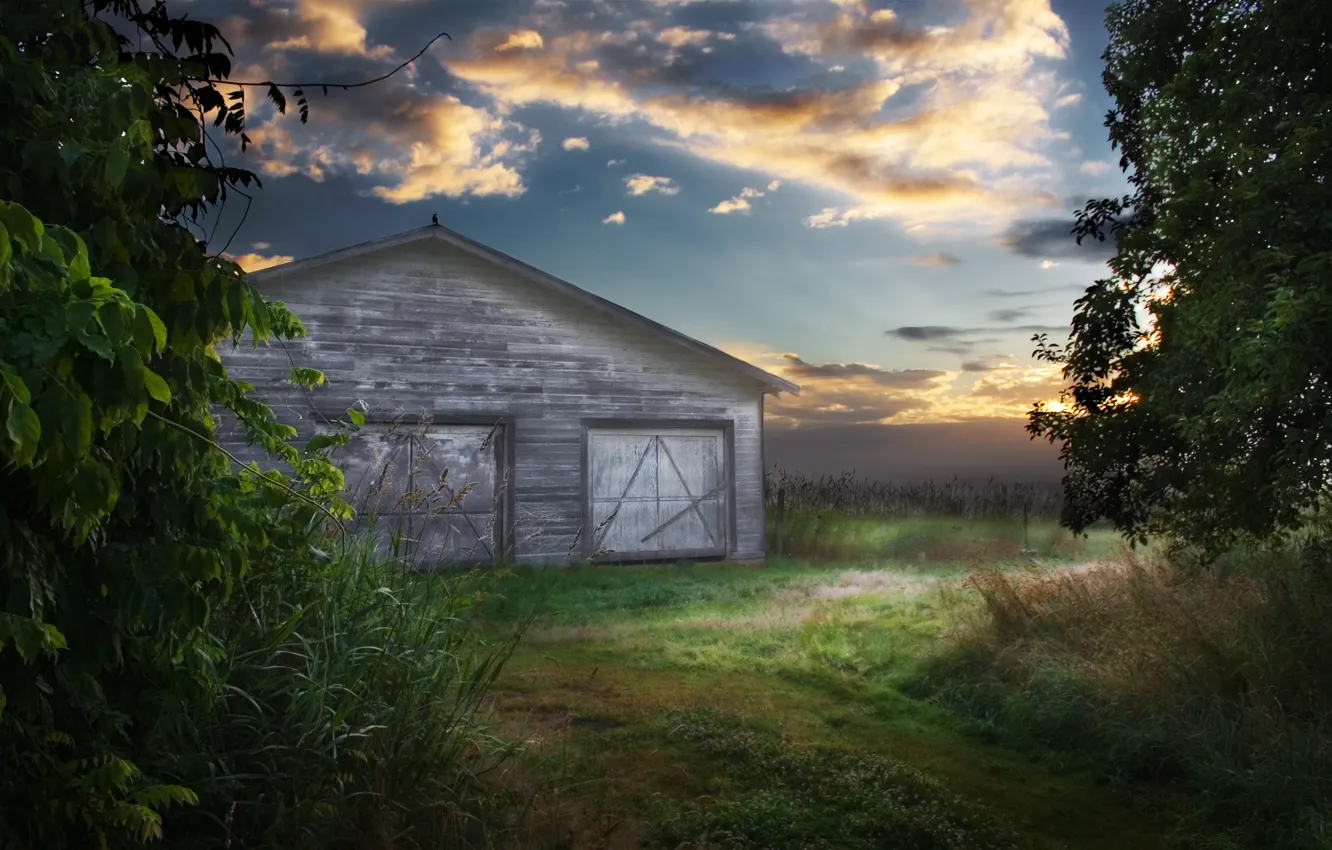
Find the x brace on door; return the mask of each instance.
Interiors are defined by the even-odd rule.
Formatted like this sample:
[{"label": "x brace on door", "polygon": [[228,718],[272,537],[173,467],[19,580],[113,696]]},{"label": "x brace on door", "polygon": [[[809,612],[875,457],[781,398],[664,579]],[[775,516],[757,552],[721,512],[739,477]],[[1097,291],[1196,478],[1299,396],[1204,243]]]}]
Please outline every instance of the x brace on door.
[{"label": "x brace on door", "polygon": [[723,491],[727,484],[724,478],[712,489],[696,497],[692,493],[684,476],[661,437],[654,435],[645,447],[611,514],[603,524],[601,535],[594,543],[594,549],[599,548],[624,501],[641,471],[648,455],[655,448],[665,454],[690,503],[639,541],[645,543],[692,511],[698,516],[713,546],[721,545],[709,524],[699,508],[701,503]]}]

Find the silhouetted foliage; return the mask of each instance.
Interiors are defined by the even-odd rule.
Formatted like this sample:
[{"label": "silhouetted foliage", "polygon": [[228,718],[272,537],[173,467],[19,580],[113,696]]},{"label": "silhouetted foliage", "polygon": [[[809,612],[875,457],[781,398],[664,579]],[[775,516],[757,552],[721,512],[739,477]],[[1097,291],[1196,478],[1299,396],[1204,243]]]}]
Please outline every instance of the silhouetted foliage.
[{"label": "silhouetted foliage", "polygon": [[1061,365],[1070,387],[1058,405],[1037,404],[1030,413],[1028,431],[1062,445],[1067,503],[1063,519],[1075,531],[1104,516],[1135,539],[1163,531],[1211,557],[1241,536],[1268,537],[1296,526],[1317,506],[1332,473],[1332,345],[1332,122],[1332,6],[1319,0],[1272,3],[1229,0],[1129,0],[1108,9],[1104,83],[1115,104],[1105,123],[1134,192],[1127,197],[1089,202],[1074,227],[1078,240],[1114,238],[1117,249],[1108,277],[1098,281],[1076,302],[1070,341],[1061,348],[1039,336],[1036,357]]}]

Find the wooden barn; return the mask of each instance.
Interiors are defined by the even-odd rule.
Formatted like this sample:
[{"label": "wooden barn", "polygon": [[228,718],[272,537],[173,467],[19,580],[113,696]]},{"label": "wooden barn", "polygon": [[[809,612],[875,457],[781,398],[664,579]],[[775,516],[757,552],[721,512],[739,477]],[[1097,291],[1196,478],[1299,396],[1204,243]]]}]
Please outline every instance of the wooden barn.
[{"label": "wooden barn", "polygon": [[[253,273],[249,277],[267,297],[284,302],[307,328],[307,338],[255,348],[247,342],[222,354],[228,370],[306,438],[354,404],[365,411],[366,425],[335,456],[345,474],[351,502],[379,528],[399,527],[433,559],[559,562],[591,557],[620,562],[689,558],[762,559],[765,549],[763,415],[765,394],[798,393],[798,386],[447,229],[434,225]],[[292,365],[321,369],[328,383],[310,393],[289,383]],[[271,462],[229,432],[223,437],[242,458]]]}]

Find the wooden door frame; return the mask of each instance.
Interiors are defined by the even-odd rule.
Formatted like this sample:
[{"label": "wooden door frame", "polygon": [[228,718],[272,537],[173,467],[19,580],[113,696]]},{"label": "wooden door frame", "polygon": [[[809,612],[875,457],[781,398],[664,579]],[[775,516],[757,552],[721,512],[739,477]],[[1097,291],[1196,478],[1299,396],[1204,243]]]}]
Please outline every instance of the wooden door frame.
[{"label": "wooden door frame", "polygon": [[[415,428],[421,419],[429,417],[431,426],[500,426],[501,434],[495,445],[496,463],[496,485],[505,487],[496,509],[495,527],[490,545],[505,559],[516,555],[516,524],[512,521],[516,514],[516,433],[516,417],[510,413],[462,412],[424,408],[418,411],[389,412],[380,410],[372,410],[364,413],[365,423],[379,425],[400,423],[406,428]],[[315,413],[327,420],[334,421],[345,416],[348,405],[340,408],[317,408]]]},{"label": "wooden door frame", "polygon": [[696,552],[658,552],[626,553],[629,557],[623,558],[609,557],[607,563],[671,559],[731,557],[735,550],[737,535],[737,518],[735,501],[736,487],[734,447],[735,420],[712,418],[581,418],[580,495],[582,519],[581,549],[584,560],[592,558],[594,529],[589,456],[590,432],[597,430],[627,430],[649,432],[665,430],[718,430],[722,431],[723,473],[725,477],[724,496],[723,544],[721,554],[708,550]]}]

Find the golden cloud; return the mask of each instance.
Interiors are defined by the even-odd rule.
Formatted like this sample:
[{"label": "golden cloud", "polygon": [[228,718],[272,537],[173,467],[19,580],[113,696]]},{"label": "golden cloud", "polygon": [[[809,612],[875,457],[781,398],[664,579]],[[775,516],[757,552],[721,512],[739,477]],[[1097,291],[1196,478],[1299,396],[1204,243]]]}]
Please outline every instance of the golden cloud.
[{"label": "golden cloud", "polygon": [[493,48],[497,51],[502,51],[514,49],[540,49],[545,45],[541,34],[533,30],[518,30],[509,34],[505,40]]},{"label": "golden cloud", "polygon": [[[222,254],[225,258],[234,262],[247,272],[256,272],[260,270],[288,263],[293,260],[293,256],[277,255],[266,256],[256,253],[248,253],[240,255]],[[256,248],[260,244],[266,243],[257,243]]]},{"label": "golden cloud", "polygon": [[669,177],[653,176],[642,174],[635,174],[625,178],[625,186],[630,195],[639,196],[653,191],[668,195],[673,195],[679,193],[679,188]]},{"label": "golden cloud", "polygon": [[907,424],[1023,417],[1035,401],[1056,399],[1063,384],[1058,368],[1045,365],[1025,366],[1002,359],[987,365],[987,371],[978,379],[974,371],[958,370],[887,369],[874,364],[854,363],[811,364],[794,354],[773,351],[746,343],[725,343],[718,347],[737,357],[800,384],[800,396],[781,396],[764,402],[769,421],[780,427],[806,427],[837,424]]},{"label": "golden cloud", "polygon": [[602,224],[611,224],[622,225],[625,221],[626,217],[623,211],[616,211],[602,220]]},{"label": "golden cloud", "polygon": [[366,42],[367,32],[359,20],[363,4],[357,0],[300,0],[294,12],[304,30],[301,34],[266,44],[268,50],[307,49],[323,53],[341,54],[374,58],[387,58],[393,54],[392,48],[385,46],[368,47]]},{"label": "golden cloud", "polygon": [[[470,56],[442,60],[447,70],[496,102],[499,111],[542,102],[585,111],[611,122],[637,119],[669,134],[666,143],[704,159],[827,190],[847,198],[848,204],[828,207],[808,217],[810,227],[844,226],[852,221],[889,218],[911,225],[962,220],[999,228],[1025,210],[1057,203],[1057,196],[1041,188],[1058,177],[1044,147],[1063,138],[1050,127],[1050,110],[1061,93],[1057,77],[1034,68],[1035,61],[1066,56],[1068,31],[1047,0],[967,0],[968,17],[954,26],[908,28],[889,11],[868,12],[860,2],[839,3],[832,17],[790,17],[771,20],[756,29],[789,51],[825,61],[868,55],[878,63],[879,77],[833,91],[813,88],[762,95],[707,95],[640,84],[649,68],[605,67],[595,52],[609,45],[633,45],[638,32],[574,30],[546,38],[544,50],[494,50],[507,34],[483,33],[472,39]],[[659,36],[668,42],[697,43],[700,31],[667,29]],[[898,104],[896,97],[909,85],[919,102]]]},{"label": "golden cloud", "polygon": [[589,140],[584,137],[571,137],[563,140],[562,144],[563,150],[588,150],[590,146]]},{"label": "golden cloud", "polygon": [[688,45],[694,45],[705,44],[713,34],[706,30],[694,30],[679,26],[673,26],[660,31],[656,36],[657,40],[673,48],[678,48]]},{"label": "golden cloud", "polygon": [[[720,202],[714,207],[707,211],[714,214],[729,214],[735,212],[741,212],[748,213],[751,209],[749,198],[762,197],[766,195],[765,191],[750,187],[745,187],[738,194]],[[781,184],[781,180],[771,180],[767,186],[767,191],[775,191]]]},{"label": "golden cloud", "polygon": [[421,96],[407,90],[387,115],[357,124],[351,121],[322,123],[313,138],[295,139],[291,123],[271,119],[250,132],[261,171],[277,177],[300,173],[318,182],[330,171],[345,168],[388,181],[369,190],[374,195],[392,203],[407,203],[434,196],[495,195],[510,197],[522,194],[524,187],[516,165],[523,155],[535,150],[541,136],[482,108],[466,105],[454,96]]},{"label": "golden cloud", "polygon": [[906,259],[913,264],[927,266],[949,266],[958,264],[961,261],[956,257],[952,255],[940,253],[926,255],[909,257]]}]

